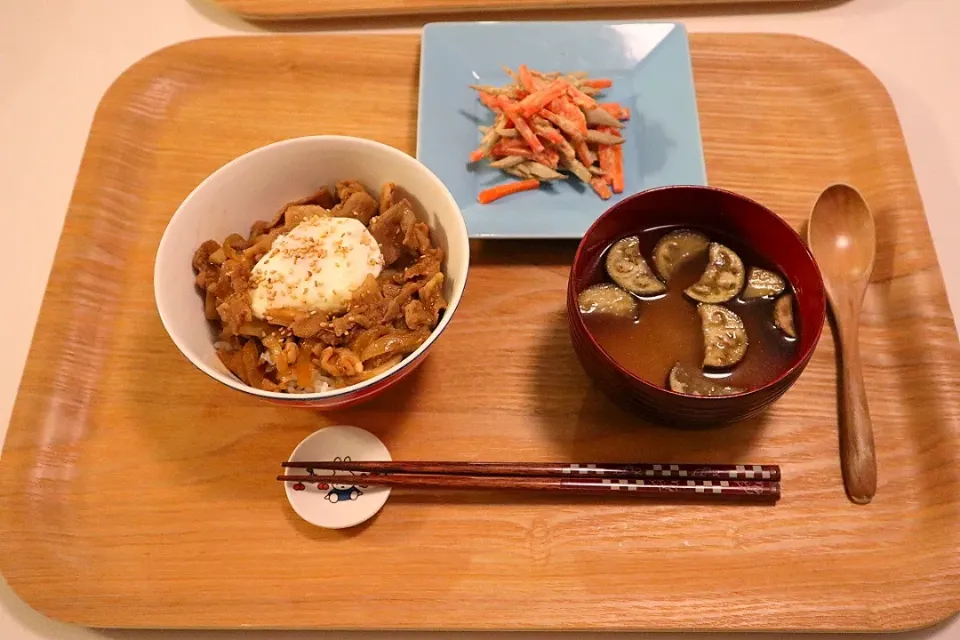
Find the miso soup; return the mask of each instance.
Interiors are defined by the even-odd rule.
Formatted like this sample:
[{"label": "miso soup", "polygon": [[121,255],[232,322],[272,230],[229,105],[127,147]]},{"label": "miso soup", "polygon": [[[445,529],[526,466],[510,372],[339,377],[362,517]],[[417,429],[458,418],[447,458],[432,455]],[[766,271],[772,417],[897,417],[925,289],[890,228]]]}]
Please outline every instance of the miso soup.
[{"label": "miso soup", "polygon": [[788,368],[796,355],[798,330],[792,291],[784,276],[751,249],[713,232],[677,227],[659,227],[619,240],[606,250],[599,268],[603,275],[599,283],[580,293],[580,309],[586,326],[598,343],[624,368],[647,381],[678,392],[699,395],[730,395],[768,384]]}]

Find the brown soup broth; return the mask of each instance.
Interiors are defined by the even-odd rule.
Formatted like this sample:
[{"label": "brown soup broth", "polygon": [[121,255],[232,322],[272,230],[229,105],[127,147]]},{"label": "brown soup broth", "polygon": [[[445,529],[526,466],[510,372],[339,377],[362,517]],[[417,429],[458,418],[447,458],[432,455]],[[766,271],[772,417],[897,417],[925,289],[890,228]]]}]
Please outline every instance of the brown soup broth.
[{"label": "brown soup broth", "polygon": [[[670,369],[678,362],[691,370],[702,370],[704,346],[700,319],[696,302],[684,296],[684,290],[698,281],[707,264],[707,254],[680,265],[667,284],[667,293],[658,296],[638,299],[641,303],[637,321],[608,315],[584,314],[584,322],[596,340],[621,366],[649,382],[665,387]],[[745,358],[730,370],[706,371],[709,377],[723,380],[724,384],[750,389],[765,385],[789,368],[796,355],[797,341],[784,335],[773,323],[774,298],[760,298],[744,301],[738,296],[723,305],[735,312],[743,321],[749,343]],[[709,239],[730,247],[742,260],[746,269],[756,266],[779,272],[777,268],[748,248],[725,236],[712,231],[701,230]],[[657,227],[637,234],[642,254],[651,266],[654,245],[666,234],[681,227]],[[610,281],[600,260],[598,268],[603,275],[600,281]]]}]

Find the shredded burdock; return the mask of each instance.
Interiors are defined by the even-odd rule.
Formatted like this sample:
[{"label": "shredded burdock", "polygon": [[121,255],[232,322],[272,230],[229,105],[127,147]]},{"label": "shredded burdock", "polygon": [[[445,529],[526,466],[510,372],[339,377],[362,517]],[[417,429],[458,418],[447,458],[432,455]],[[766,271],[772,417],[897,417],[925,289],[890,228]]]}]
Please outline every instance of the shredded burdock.
[{"label": "shredded burdock", "polygon": [[486,159],[489,165],[522,180],[494,186],[481,191],[476,199],[482,204],[488,204],[508,195],[537,189],[543,183],[567,179],[571,175],[588,185],[604,200],[624,191],[623,142],[624,120],[630,120],[630,109],[614,102],[598,102],[595,96],[612,86],[612,79],[589,78],[585,72],[562,73],[558,72],[543,73],[521,64],[517,71],[504,67],[512,81],[505,86],[471,85],[480,100],[494,115],[493,125],[480,127],[482,138],[479,146],[468,156],[471,163]]},{"label": "shredded burdock", "polygon": [[[203,292],[205,317],[217,325],[220,334],[214,348],[224,365],[246,384],[263,390],[296,393],[317,392],[354,385],[390,369],[425,342],[439,322],[448,303],[443,294],[443,250],[432,243],[430,227],[418,218],[411,203],[392,182],[383,186],[376,198],[358,181],[348,180],[284,206],[272,219],[254,222],[247,237],[234,233],[219,242],[209,239],[198,248],[193,259],[197,287]],[[316,237],[296,246],[300,254],[281,253],[277,242],[301,226],[328,222],[327,227],[337,230],[348,224],[332,225],[334,218],[352,219],[362,224],[376,242],[379,252],[349,273],[367,273],[360,285],[347,293],[334,291],[345,303],[334,311],[306,306],[308,297],[311,288],[321,292],[329,273],[306,271],[307,280],[282,292],[298,304],[255,313],[251,296],[260,286],[262,304],[270,304],[276,297],[276,287],[263,295],[263,286],[276,284],[263,265],[293,254],[292,261],[327,258],[328,271],[350,266],[348,247],[341,246],[347,232],[332,240],[332,255],[302,256],[305,247],[326,254]]]}]

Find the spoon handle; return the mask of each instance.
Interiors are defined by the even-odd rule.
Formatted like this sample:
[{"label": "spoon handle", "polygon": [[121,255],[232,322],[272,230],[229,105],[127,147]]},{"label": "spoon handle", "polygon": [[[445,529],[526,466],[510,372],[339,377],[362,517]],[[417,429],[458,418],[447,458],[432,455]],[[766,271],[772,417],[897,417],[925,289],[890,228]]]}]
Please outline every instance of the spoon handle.
[{"label": "spoon handle", "polygon": [[852,322],[838,322],[841,357],[841,375],[842,381],[840,403],[840,446],[841,464],[846,490],[850,499],[857,504],[868,504],[876,493],[877,471],[872,423],[868,407],[859,348],[859,324],[855,318]]}]

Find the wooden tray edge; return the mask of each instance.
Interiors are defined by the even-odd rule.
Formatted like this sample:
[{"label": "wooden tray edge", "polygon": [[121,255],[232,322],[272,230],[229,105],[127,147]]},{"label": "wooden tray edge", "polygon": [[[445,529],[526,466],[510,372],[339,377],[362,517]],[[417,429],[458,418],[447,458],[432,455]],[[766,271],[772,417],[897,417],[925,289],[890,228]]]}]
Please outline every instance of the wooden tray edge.
[{"label": "wooden tray edge", "polygon": [[[563,629],[567,631],[673,632],[722,633],[763,632],[854,632],[865,633],[884,632],[897,633],[926,629],[944,622],[960,612],[960,597],[954,602],[937,601],[923,611],[930,614],[919,623],[901,626],[840,627],[832,626],[801,628],[787,628],[767,626],[704,628],[648,627],[587,627]],[[155,65],[165,70],[164,61],[168,56],[178,56],[193,48],[206,46],[213,42],[258,38],[264,36],[231,35],[191,39],[172,44],[150,53],[128,66],[107,88],[96,107],[90,131],[84,147],[83,157],[87,156],[107,102],[115,95],[122,96],[136,91],[145,80],[135,77],[141,68]],[[861,61],[841,49],[813,38],[791,34],[767,33],[691,33],[691,44],[700,38],[712,37],[749,38],[772,38],[806,42],[829,49],[836,55],[846,57],[856,64],[859,73],[866,73],[886,97],[903,137],[899,114],[886,85]],[[94,628],[154,629],[150,626],[118,626],[104,625],[102,620],[85,619],[81,616],[62,615],[53,609],[34,606],[21,592],[15,579],[7,575],[8,565],[5,560],[13,554],[0,554],[0,572],[13,592],[30,608],[54,620]],[[316,627],[296,626],[280,628],[286,630],[359,631],[429,630],[425,627],[401,625],[396,626],[332,627]],[[557,631],[550,628],[521,626],[510,628],[487,626],[482,623],[474,626],[448,627],[444,631]],[[189,626],[170,625],[164,628],[179,629],[270,629],[275,627],[226,627],[211,625]],[[77,189],[84,173],[93,169],[81,165],[68,206],[68,212],[74,205]],[[315,35],[321,37],[352,38],[372,35],[382,37],[387,34],[351,34],[331,33]],[[6,471],[9,467],[0,461],[0,485],[10,485]],[[0,520],[6,521],[0,529],[9,529],[9,510],[1,509]],[[912,162],[908,153],[907,164],[915,186],[916,180]],[[419,38],[419,34],[389,34],[390,37]],[[272,35],[267,37],[288,39],[302,37],[298,35]],[[943,283],[943,273],[937,260],[937,269]],[[50,278],[44,293],[45,299]],[[61,239],[67,224],[61,231]]]},{"label": "wooden tray edge", "polygon": [[772,626],[681,628],[669,626],[631,627],[589,626],[558,629],[549,627],[531,626],[504,627],[482,624],[471,626],[446,626],[440,629],[415,625],[397,624],[390,626],[371,625],[363,626],[323,627],[292,625],[288,626],[224,626],[213,624],[188,625],[166,624],[162,627],[130,624],[118,625],[105,624],[101,619],[80,616],[62,615],[48,608],[37,607],[22,595],[11,582],[6,579],[11,591],[31,610],[56,622],[94,629],[168,630],[189,631],[275,631],[293,632],[297,631],[334,633],[338,632],[355,633],[414,632],[467,633],[485,632],[490,633],[643,633],[752,634],[788,633],[793,634],[896,634],[922,631],[942,625],[957,615],[958,611],[951,608],[939,609],[927,620],[914,624],[899,626],[879,625],[864,627],[829,626],[797,628]]}]

